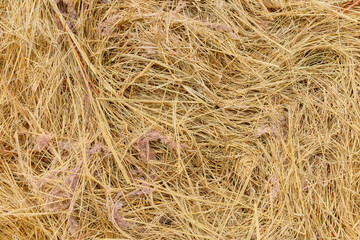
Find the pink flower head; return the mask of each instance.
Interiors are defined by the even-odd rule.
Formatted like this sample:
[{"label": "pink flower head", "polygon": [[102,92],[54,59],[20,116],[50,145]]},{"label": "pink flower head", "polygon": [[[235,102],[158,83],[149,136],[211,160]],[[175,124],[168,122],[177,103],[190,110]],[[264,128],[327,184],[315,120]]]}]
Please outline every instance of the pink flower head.
[{"label": "pink flower head", "polygon": [[37,150],[41,150],[42,149],[46,146],[48,142],[52,140],[53,137],[52,134],[48,134],[42,133],[36,140],[36,145],[35,149]]}]

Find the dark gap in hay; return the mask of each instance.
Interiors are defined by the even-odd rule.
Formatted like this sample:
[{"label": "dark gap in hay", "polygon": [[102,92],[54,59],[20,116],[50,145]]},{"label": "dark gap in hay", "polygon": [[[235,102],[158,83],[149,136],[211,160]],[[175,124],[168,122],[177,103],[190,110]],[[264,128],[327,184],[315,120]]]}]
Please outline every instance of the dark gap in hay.
[{"label": "dark gap in hay", "polygon": [[306,62],[302,65],[307,66],[314,66],[332,63],[332,62],[336,62],[341,59],[336,52],[334,52],[324,49],[325,50],[319,49],[315,49],[311,50],[304,52],[304,57],[306,60]]}]

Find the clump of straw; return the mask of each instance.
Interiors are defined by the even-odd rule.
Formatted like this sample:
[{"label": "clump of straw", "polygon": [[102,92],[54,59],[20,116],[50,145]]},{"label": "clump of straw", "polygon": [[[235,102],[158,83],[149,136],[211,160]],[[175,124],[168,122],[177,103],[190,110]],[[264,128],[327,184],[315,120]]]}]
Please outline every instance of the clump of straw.
[{"label": "clump of straw", "polygon": [[359,177],[360,107],[360,64],[359,1],[241,0],[192,1],[186,0],[164,1],[76,0],[20,1],[0,0],[0,239],[296,239],[360,239]]}]

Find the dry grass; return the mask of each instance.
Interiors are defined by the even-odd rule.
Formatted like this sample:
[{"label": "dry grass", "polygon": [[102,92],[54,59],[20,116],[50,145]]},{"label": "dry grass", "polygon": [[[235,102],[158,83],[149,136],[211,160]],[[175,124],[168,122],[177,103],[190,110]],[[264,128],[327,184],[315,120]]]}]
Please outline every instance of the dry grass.
[{"label": "dry grass", "polygon": [[359,81],[360,49],[359,5],[343,10],[341,6],[350,6],[347,1],[323,0],[211,0],[207,1],[75,0],[0,0],[0,239],[255,239],[359,239],[360,235],[360,141]]}]

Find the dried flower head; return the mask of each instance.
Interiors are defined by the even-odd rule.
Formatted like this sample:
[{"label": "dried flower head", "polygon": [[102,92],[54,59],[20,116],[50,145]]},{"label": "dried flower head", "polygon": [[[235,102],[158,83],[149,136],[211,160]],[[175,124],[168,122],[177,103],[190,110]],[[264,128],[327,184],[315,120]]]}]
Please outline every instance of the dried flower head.
[{"label": "dried flower head", "polygon": [[[158,131],[152,130],[147,133],[140,136],[137,142],[136,150],[138,151],[141,157],[144,161],[153,160],[155,160],[155,155],[154,151],[150,146],[150,142],[156,141],[160,141],[163,144],[167,146],[171,149],[176,149],[177,145],[171,136],[166,136]],[[184,144],[180,144],[180,150],[184,149],[188,151],[192,151],[190,147]]]},{"label": "dried flower head", "polygon": [[60,150],[69,151],[70,149],[70,144],[67,142],[65,142],[59,141],[58,144]]},{"label": "dried flower head", "polygon": [[263,126],[259,128],[258,128],[257,132],[255,136],[258,137],[260,137],[266,134],[272,134],[276,136],[280,136],[286,138],[288,135],[289,130],[288,129],[288,125],[284,116],[283,115],[279,115],[270,119],[268,125]]},{"label": "dried flower head", "polygon": [[121,15],[119,14],[113,15],[115,16],[110,17],[103,22],[98,24],[97,28],[96,28],[98,33],[102,36],[108,36],[110,33],[111,29],[114,25],[121,17]]},{"label": "dried flower head", "polygon": [[86,154],[89,158],[92,155],[97,154],[103,152],[107,155],[111,153],[110,149],[106,146],[100,143],[99,143],[95,144],[95,145],[91,147],[91,146],[87,149]]},{"label": "dried flower head", "polygon": [[130,194],[130,196],[135,196],[148,195],[152,193],[152,190],[150,189],[148,184],[143,183],[142,185],[144,186],[142,187],[138,190],[135,191]]},{"label": "dried flower head", "polygon": [[115,200],[115,203],[113,203],[110,199],[110,187],[109,185],[106,189],[105,193],[106,197],[106,207],[105,205],[108,215],[108,217],[109,221],[116,225],[120,228],[127,228],[131,226],[128,222],[124,220],[124,219],[119,213],[120,209],[123,207],[123,203],[117,200],[120,197],[121,193],[118,193],[114,200]]},{"label": "dried flower head", "polygon": [[256,135],[256,137],[260,137],[265,134],[269,133],[273,132],[272,131],[271,127],[265,126],[261,126],[263,127],[258,128]]},{"label": "dried flower head", "polygon": [[270,180],[271,186],[271,190],[269,194],[270,202],[274,202],[277,197],[280,190],[280,182],[279,182],[277,177],[274,174]]},{"label": "dried flower head", "polygon": [[69,217],[68,224],[68,230],[70,234],[74,237],[77,237],[78,236],[79,226],[78,222],[72,217]]},{"label": "dried flower head", "polygon": [[75,34],[76,32],[76,27],[78,23],[78,16],[76,10],[74,9],[73,2],[69,0],[55,0],[56,3],[59,9],[59,10],[64,17],[67,18],[66,22],[70,28]]},{"label": "dried flower head", "polygon": [[40,150],[44,148],[48,143],[49,142],[51,141],[53,137],[52,134],[47,134],[43,133],[36,139],[36,143],[35,150]]},{"label": "dried flower head", "polygon": [[[82,164],[81,160],[74,169],[70,171],[70,174],[65,178],[64,182],[64,186],[60,187],[55,187],[50,190],[47,195],[46,201],[48,205],[47,206],[48,210],[51,211],[61,210],[65,210],[69,208],[73,197],[73,192],[74,192],[79,181],[79,175],[80,168]],[[45,179],[41,181],[42,186],[45,182],[50,182],[56,175],[54,176],[49,176],[45,181]]]}]

